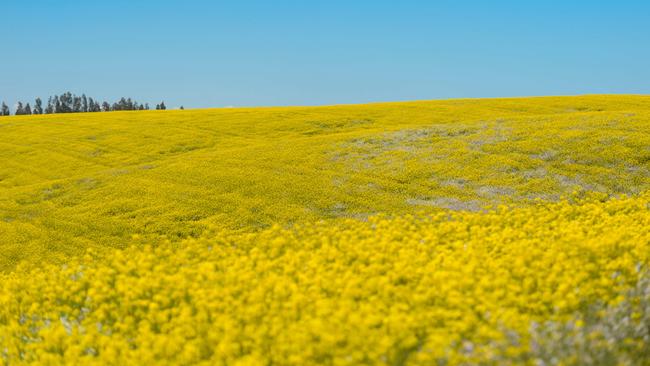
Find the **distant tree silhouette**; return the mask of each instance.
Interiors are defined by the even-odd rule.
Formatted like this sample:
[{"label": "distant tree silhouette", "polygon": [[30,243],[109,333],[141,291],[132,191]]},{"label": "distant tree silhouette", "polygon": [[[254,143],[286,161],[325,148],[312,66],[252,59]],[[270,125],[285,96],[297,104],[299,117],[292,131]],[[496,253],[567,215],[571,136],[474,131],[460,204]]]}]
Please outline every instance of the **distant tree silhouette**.
[{"label": "distant tree silhouette", "polygon": [[45,108],[45,112],[46,114],[50,114],[54,113],[53,97],[49,97],[48,100],[47,107]]},{"label": "distant tree silhouette", "polygon": [[73,110],[73,99],[71,94],[69,93],[65,93],[57,97],[58,103],[56,104],[55,113],[71,113]]},{"label": "distant tree silhouette", "polygon": [[72,111],[72,112],[76,113],[84,111],[83,110],[82,98],[81,97],[73,96]]},{"label": "distant tree silhouette", "polygon": [[42,100],[41,99],[37,97],[35,101],[34,109],[33,109],[32,113],[35,114],[43,114]]},{"label": "distant tree silhouette", "polygon": [[[59,95],[50,96],[47,101],[47,105],[43,109],[43,102],[40,98],[36,98],[33,110],[28,102],[26,105],[19,101],[16,106],[16,110],[15,114],[19,115],[26,114],[42,114],[95,112],[122,111],[128,111],[149,110],[150,108],[148,103],[141,104],[129,97],[122,97],[116,102],[112,104],[106,101],[102,103],[84,94],[78,96],[70,92],[66,92]],[[163,101],[161,104],[156,105],[156,109],[163,110],[167,109]],[[0,111],[0,116],[5,115],[4,111]]]},{"label": "distant tree silhouette", "polygon": [[0,109],[0,116],[8,116],[10,115],[10,111],[8,106],[3,102]]},{"label": "distant tree silhouette", "polygon": [[58,103],[58,108],[56,108],[56,113],[71,113],[73,110],[73,98],[71,93],[67,92],[68,93],[64,93],[58,97],[59,105]]},{"label": "distant tree silhouette", "polygon": [[97,102],[92,98],[88,98],[88,112],[99,112],[101,111],[101,107],[98,102]]},{"label": "distant tree silhouette", "polygon": [[84,112],[89,112],[89,107],[88,100],[85,94],[82,94],[81,101],[81,111]]},{"label": "distant tree silhouette", "polygon": [[184,110],[184,108],[181,104],[180,109],[180,110]]},{"label": "distant tree silhouette", "polygon": [[15,115],[23,115],[24,113],[24,107],[22,103],[23,102],[18,102],[16,106],[15,113]]},{"label": "distant tree silhouette", "polygon": [[61,102],[58,96],[55,96],[54,99],[54,113],[64,113]]}]

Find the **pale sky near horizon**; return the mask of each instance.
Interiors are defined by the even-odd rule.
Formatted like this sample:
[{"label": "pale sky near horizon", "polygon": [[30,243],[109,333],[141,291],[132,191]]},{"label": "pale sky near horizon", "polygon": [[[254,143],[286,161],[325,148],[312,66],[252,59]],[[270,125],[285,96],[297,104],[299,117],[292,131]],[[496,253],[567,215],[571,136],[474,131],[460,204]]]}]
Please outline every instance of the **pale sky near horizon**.
[{"label": "pale sky near horizon", "polygon": [[172,109],[184,104],[185,108],[272,105],[312,105],[426,99],[608,93],[650,94],[650,1],[411,1],[302,1],[114,0],[109,1],[45,0],[0,0],[0,100],[12,106],[19,100],[26,102],[67,91],[112,101],[124,96],[152,104],[164,100]]}]

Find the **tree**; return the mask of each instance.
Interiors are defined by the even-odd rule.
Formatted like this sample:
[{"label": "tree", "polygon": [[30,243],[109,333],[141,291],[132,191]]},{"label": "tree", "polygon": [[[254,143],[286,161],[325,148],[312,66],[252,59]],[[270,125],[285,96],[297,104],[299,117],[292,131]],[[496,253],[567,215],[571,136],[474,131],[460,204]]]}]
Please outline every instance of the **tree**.
[{"label": "tree", "polygon": [[43,114],[42,100],[41,99],[37,97],[35,101],[35,105],[33,110],[33,114]]},{"label": "tree", "polygon": [[93,98],[88,98],[88,112],[99,112],[101,109],[101,105],[100,107],[99,103],[94,101]]},{"label": "tree", "polygon": [[48,100],[47,106],[45,110],[46,115],[47,114],[51,114],[54,113],[53,97],[49,97]]},{"label": "tree", "polygon": [[62,113],[62,108],[61,103],[58,96],[55,96],[53,101],[54,109],[54,113]]},{"label": "tree", "polygon": [[181,105],[180,108],[180,110],[184,110],[184,106]]},{"label": "tree", "polygon": [[16,106],[15,113],[15,115],[23,115],[24,113],[24,108],[22,102],[18,102]]},{"label": "tree", "polygon": [[89,107],[88,100],[85,94],[82,94],[81,101],[81,111],[83,112],[87,112],[89,111]]},{"label": "tree", "polygon": [[0,111],[0,115],[3,116],[8,116],[10,115],[10,111],[8,106],[3,102]]},{"label": "tree", "polygon": [[59,102],[58,109],[57,107],[56,113],[71,113],[74,109],[74,100],[72,94],[69,92],[67,92],[57,97]]},{"label": "tree", "polygon": [[73,95],[69,92],[67,92],[63,94],[61,99],[63,107],[64,107],[64,113],[72,113],[74,110],[74,103],[75,103]]},{"label": "tree", "polygon": [[81,97],[74,96],[73,99],[72,112],[76,113],[83,112],[82,99]]},{"label": "tree", "polygon": [[[29,103],[25,105],[21,102],[16,105],[16,115],[29,114],[46,114],[59,113],[88,112],[145,110],[149,110],[150,108],[148,103],[141,104],[129,97],[122,97],[116,102],[111,104],[106,101],[102,103],[84,94],[78,96],[69,92],[65,92],[59,95],[50,96],[47,101],[47,104],[44,109],[42,98],[36,98],[33,110]],[[157,110],[166,110],[167,108],[164,101],[155,106]],[[0,109],[0,116],[4,115],[4,111]]]},{"label": "tree", "polygon": [[161,102],[160,106],[160,110],[166,110],[166,107],[164,102],[165,101]]}]

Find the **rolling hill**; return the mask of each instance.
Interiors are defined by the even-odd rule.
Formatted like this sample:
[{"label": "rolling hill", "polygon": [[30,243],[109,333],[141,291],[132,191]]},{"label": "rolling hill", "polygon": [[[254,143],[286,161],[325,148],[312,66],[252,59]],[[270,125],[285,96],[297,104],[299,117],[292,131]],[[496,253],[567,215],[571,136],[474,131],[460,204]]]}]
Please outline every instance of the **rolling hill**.
[{"label": "rolling hill", "polygon": [[650,96],[593,96],[427,101],[315,107],[254,108],[65,114],[0,118],[0,364],[164,365],[647,365],[650,358],[650,183]]},{"label": "rolling hill", "polygon": [[286,226],[323,219],[352,217],[362,219],[378,213],[397,214],[444,209],[478,211],[489,205],[504,204],[527,205],[536,200],[553,201],[577,191],[597,191],[609,195],[636,194],[650,188],[650,96],[583,96],[567,97],[458,100],[315,107],[217,109],[207,110],[92,113],[0,118],[0,245],[3,255],[0,267],[9,269],[22,259],[40,258],[59,262],[90,247],[123,246],[133,235],[179,239],[199,235],[209,225],[252,231],[276,224]]}]

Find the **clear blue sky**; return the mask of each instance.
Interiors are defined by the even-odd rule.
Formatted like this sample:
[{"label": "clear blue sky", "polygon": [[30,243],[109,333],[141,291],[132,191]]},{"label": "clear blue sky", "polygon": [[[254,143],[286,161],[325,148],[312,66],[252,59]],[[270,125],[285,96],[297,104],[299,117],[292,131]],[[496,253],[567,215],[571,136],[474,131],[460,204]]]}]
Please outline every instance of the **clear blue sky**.
[{"label": "clear blue sky", "polygon": [[191,0],[128,0],[94,1],[0,0],[0,99],[10,104],[66,91],[113,100],[125,95],[150,104],[164,99],[169,106],[204,107],[266,105],[305,105],[444,98],[582,94],[587,93],[650,93],[650,1],[487,1],[375,1]]}]

